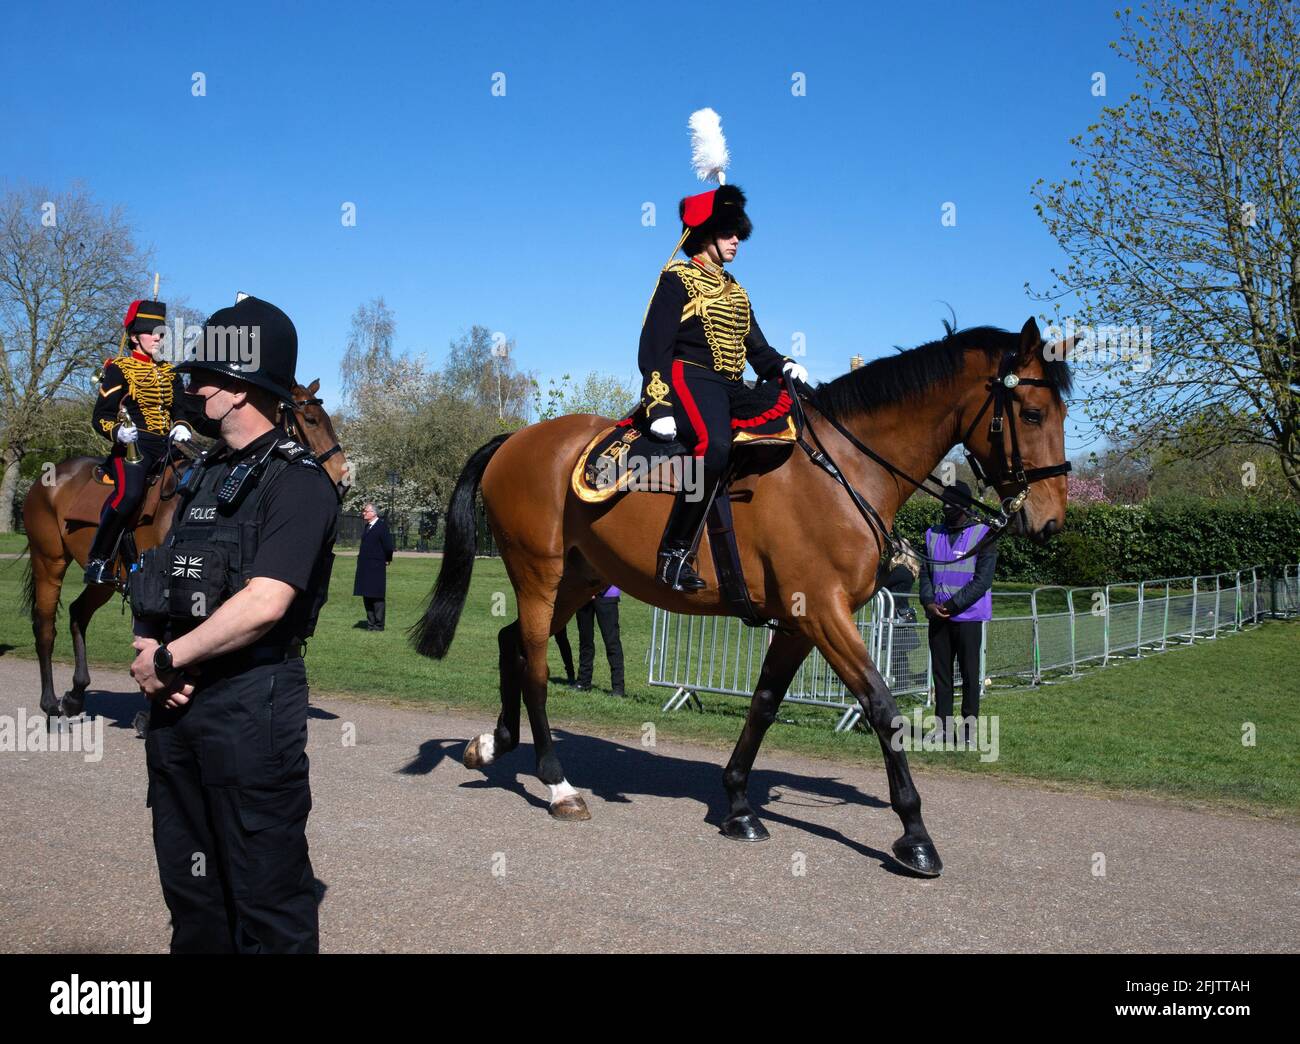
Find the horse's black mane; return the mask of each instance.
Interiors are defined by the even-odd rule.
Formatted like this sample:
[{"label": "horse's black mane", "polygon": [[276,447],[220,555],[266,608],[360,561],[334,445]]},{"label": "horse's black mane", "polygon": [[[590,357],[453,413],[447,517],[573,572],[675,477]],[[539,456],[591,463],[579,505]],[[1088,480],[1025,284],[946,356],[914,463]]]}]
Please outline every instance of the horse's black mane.
[{"label": "horse's black mane", "polygon": [[[1000,328],[981,326],[958,330],[951,329],[945,337],[891,356],[880,358],[831,380],[817,385],[811,393],[811,401],[818,411],[830,417],[842,419],[921,396],[935,385],[952,380],[961,371],[965,351],[980,348],[995,367],[1004,353],[1018,348],[1020,335]],[[1058,398],[1069,395],[1072,385],[1068,362],[1043,358],[1044,376]]]}]

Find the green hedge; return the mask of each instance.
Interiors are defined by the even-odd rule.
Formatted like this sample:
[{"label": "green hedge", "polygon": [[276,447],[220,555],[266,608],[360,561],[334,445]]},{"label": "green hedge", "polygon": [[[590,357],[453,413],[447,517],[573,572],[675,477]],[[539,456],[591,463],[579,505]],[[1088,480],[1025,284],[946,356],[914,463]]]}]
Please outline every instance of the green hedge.
[{"label": "green hedge", "polygon": [[[1300,505],[1288,504],[1261,506],[1187,500],[1171,501],[1155,500],[1136,506],[1104,504],[1067,507],[1065,531],[1042,545],[1023,537],[1008,536],[1000,542],[996,576],[998,581],[1049,584],[1084,585],[1230,571],[1256,565],[1276,565],[1300,562]],[[895,531],[921,548],[924,530],[939,521],[939,503],[928,497],[913,496],[896,516]]]}]

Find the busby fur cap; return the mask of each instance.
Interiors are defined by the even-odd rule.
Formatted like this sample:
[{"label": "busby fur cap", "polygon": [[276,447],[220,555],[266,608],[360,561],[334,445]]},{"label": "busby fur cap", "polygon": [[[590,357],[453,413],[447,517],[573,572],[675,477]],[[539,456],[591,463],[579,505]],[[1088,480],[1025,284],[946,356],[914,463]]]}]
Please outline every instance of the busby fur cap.
[{"label": "busby fur cap", "polygon": [[754,229],[745,209],[747,200],[742,190],[737,185],[725,184],[709,192],[682,199],[679,203],[679,214],[684,226],[691,229],[683,246],[688,255],[697,254],[710,240],[735,234],[741,241],[748,239]]},{"label": "busby fur cap", "polygon": [[151,333],[160,325],[166,325],[166,305],[162,302],[146,300],[136,300],[131,303],[124,317],[123,326],[128,334]]}]

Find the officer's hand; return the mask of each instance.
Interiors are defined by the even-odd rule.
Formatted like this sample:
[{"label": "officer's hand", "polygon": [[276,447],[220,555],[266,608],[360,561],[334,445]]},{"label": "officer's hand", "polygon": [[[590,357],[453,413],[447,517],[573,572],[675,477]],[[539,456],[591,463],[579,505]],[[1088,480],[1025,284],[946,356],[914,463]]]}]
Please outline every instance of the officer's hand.
[{"label": "officer's hand", "polygon": [[186,681],[167,697],[163,705],[167,709],[176,709],[187,704],[191,695],[194,690],[194,685]]},{"label": "officer's hand", "polygon": [[128,444],[136,442],[138,438],[138,429],[133,425],[124,425],[118,427],[116,438],[119,443]]},{"label": "officer's hand", "polygon": [[661,418],[652,422],[650,426],[650,431],[652,435],[662,440],[667,441],[674,439],[677,433],[676,423],[672,416]]},{"label": "officer's hand", "polygon": [[130,674],[147,697],[154,698],[166,689],[154,672],[153,655],[159,644],[155,639],[137,636],[132,643],[133,647],[139,653],[130,668]]},{"label": "officer's hand", "polygon": [[181,423],[175,423],[171,429],[169,436],[172,441],[178,443],[182,443],[190,441],[192,437],[192,432],[188,425]]},{"label": "officer's hand", "polygon": [[946,618],[948,614],[944,610],[941,606],[936,603],[927,603],[924,608],[928,617],[932,619],[941,619]]},{"label": "officer's hand", "polygon": [[808,378],[808,372],[802,365],[792,361],[787,361],[783,367],[783,373],[795,380],[806,383]]}]

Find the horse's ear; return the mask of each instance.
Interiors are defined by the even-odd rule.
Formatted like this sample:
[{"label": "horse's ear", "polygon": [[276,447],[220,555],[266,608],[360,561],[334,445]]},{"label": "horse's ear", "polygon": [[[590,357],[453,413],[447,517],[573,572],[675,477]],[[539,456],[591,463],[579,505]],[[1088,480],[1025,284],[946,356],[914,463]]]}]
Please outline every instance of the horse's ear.
[{"label": "horse's ear", "polygon": [[319,388],[320,382],[319,378],[313,380],[310,386],[308,386],[307,391],[309,396],[315,396],[315,395]]},{"label": "horse's ear", "polygon": [[1017,360],[1018,367],[1027,364],[1032,354],[1043,341],[1035,318],[1031,316],[1024,325],[1020,333]]}]

